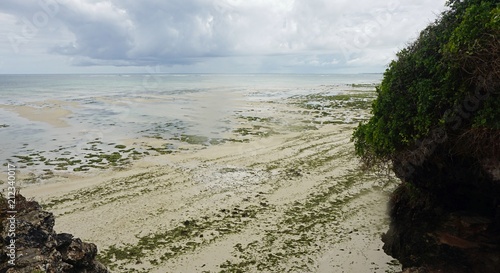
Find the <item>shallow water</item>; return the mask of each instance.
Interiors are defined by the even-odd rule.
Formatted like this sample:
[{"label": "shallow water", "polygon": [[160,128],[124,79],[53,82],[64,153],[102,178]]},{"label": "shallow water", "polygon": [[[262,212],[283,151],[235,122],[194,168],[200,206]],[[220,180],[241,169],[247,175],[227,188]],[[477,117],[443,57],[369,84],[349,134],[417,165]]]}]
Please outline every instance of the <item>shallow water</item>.
[{"label": "shallow water", "polygon": [[[12,161],[17,162],[15,156],[24,156],[42,152],[44,157],[56,157],[60,154],[71,155],[74,159],[92,149],[112,152],[113,144],[119,144],[127,140],[145,137],[154,137],[166,139],[178,138],[183,135],[203,136],[212,139],[223,138],[232,132],[237,125],[232,118],[236,116],[259,111],[249,106],[248,102],[259,101],[270,101],[279,102],[290,97],[317,93],[334,94],[348,90],[363,89],[363,85],[368,85],[380,82],[381,74],[333,75],[294,75],[272,74],[243,75],[181,74],[135,74],[131,75],[0,75],[0,136],[3,141],[0,152],[0,162]],[[70,110],[70,114],[58,119],[68,126],[58,126],[19,114],[11,108],[1,108],[1,106],[30,106],[39,112],[31,115],[47,115],[44,111],[51,109]],[[89,143],[99,141],[92,147]]]}]

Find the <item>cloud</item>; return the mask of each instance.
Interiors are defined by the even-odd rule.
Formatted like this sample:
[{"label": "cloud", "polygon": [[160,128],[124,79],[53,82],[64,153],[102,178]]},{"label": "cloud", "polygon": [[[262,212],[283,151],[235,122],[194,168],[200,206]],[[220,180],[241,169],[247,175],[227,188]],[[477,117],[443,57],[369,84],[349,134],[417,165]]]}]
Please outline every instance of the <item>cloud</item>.
[{"label": "cloud", "polygon": [[132,33],[134,32],[134,23],[130,20],[126,10],[118,7],[110,2],[101,2],[91,3],[83,1],[67,1],[65,5],[62,5],[58,17],[67,26],[68,30],[74,34],[76,39],[65,45],[52,48],[53,52],[66,55],[88,57],[89,59],[104,60],[127,60],[129,51],[133,48],[134,44]]},{"label": "cloud", "polygon": [[[284,67],[297,66],[331,68],[343,65],[380,65],[393,55],[394,47],[403,45],[430,21],[434,19],[436,13],[443,9],[444,1],[390,0],[361,0],[357,1],[337,0],[252,0],[147,0],[143,1],[129,0],[30,0],[23,1],[3,0],[0,12],[17,18],[18,34],[30,23],[35,26],[37,33],[32,39],[36,40],[53,37],[51,45],[44,44],[48,53],[70,57],[73,65],[94,66],[197,65],[206,62],[218,63],[217,59],[256,57],[270,59],[262,62]],[[42,16],[45,12],[47,21],[44,25]],[[56,30],[64,35],[54,37]]]}]

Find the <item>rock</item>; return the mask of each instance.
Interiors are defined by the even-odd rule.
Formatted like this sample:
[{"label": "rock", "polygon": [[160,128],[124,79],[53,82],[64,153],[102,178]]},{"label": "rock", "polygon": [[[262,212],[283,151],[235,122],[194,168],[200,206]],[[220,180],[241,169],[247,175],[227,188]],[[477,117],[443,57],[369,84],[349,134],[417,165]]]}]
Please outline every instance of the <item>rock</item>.
[{"label": "rock", "polygon": [[[55,222],[54,214],[42,210],[41,206],[36,201],[29,201],[19,193],[16,197],[16,206],[17,212],[15,216],[17,223],[15,233],[16,237],[10,238],[8,228],[10,224],[8,218],[10,216],[5,209],[7,206],[5,198],[0,198],[0,205],[2,209],[0,212],[0,219],[1,223],[0,232],[0,272],[13,273],[27,273],[38,272],[61,273],[108,273],[107,268],[95,259],[98,251],[95,244],[83,242],[78,238],[74,238],[73,235],[65,233],[57,234],[53,229]],[[10,243],[11,239],[15,239],[16,254],[15,265],[9,264],[10,259],[7,255],[7,245]]]},{"label": "rock", "polygon": [[[440,157],[435,154],[435,161],[425,161],[421,166],[417,166],[412,176],[405,177],[402,184],[392,195],[390,206],[391,225],[389,230],[383,237],[384,245],[383,249],[388,254],[399,260],[403,267],[405,273],[432,273],[437,272],[470,273],[498,273],[500,266],[500,221],[499,217],[500,209],[498,205],[500,193],[500,182],[495,175],[500,165],[484,167],[479,162],[469,158],[465,159],[457,157],[453,158]],[[436,161],[442,166],[438,168]]]}]

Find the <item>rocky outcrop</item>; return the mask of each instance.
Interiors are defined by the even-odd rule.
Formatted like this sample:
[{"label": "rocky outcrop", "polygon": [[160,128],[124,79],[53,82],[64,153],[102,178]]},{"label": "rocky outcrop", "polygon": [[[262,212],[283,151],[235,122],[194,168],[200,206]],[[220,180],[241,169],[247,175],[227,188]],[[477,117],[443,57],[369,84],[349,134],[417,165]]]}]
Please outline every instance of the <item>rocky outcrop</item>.
[{"label": "rocky outcrop", "polygon": [[[16,214],[8,213],[6,200],[2,197],[0,201],[1,205],[0,218],[1,223],[0,232],[1,237],[0,262],[0,273],[6,272],[8,273],[57,272],[86,273],[105,273],[110,272],[102,264],[95,260],[97,253],[97,248],[95,244],[82,242],[81,240],[65,233],[57,234],[53,229],[55,221],[53,214],[43,210],[37,202],[28,200],[19,193],[16,197]],[[9,257],[10,249],[15,248],[16,256]],[[12,219],[15,219],[15,229],[11,230],[11,225]],[[14,214],[16,218],[11,218]]]},{"label": "rocky outcrop", "polygon": [[403,264],[404,272],[421,273],[431,272],[476,273],[498,273],[500,266],[500,179],[498,175],[500,165],[496,159],[483,160],[451,155],[437,151],[420,166],[414,168],[411,174],[402,177],[403,183],[393,194],[390,205],[391,223],[390,229],[383,237],[385,252],[399,260]]}]

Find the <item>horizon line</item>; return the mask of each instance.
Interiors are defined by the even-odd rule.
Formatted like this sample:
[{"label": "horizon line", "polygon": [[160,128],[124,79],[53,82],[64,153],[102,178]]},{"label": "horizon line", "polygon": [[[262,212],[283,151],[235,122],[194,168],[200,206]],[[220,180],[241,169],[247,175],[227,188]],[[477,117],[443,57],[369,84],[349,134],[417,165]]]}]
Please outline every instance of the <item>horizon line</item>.
[{"label": "horizon line", "polygon": [[369,72],[347,73],[296,73],[292,72],[286,73],[280,73],[276,72],[270,73],[204,73],[188,72],[178,73],[170,72],[148,73],[140,72],[122,73],[88,73],[84,72],[82,73],[0,73],[0,75],[347,75],[380,74],[384,74],[384,72]]}]

